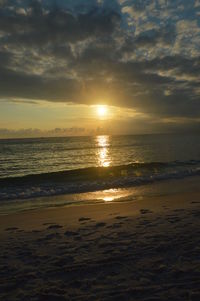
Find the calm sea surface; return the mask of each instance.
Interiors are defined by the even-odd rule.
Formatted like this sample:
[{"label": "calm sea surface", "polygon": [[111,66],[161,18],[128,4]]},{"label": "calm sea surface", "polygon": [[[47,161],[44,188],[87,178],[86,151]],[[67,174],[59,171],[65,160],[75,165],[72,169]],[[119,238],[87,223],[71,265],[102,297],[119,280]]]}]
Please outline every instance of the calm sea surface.
[{"label": "calm sea surface", "polygon": [[185,177],[191,175],[199,174],[200,170],[200,139],[199,135],[185,135],[149,135],[127,136],[108,136],[53,138],[0,140],[0,199],[26,198],[30,197],[57,194],[68,193],[80,191],[92,191],[112,187],[122,187],[135,185],[152,181],[177,177]]},{"label": "calm sea surface", "polygon": [[22,176],[30,174],[37,174],[76,169],[101,166],[106,167],[110,166],[125,165],[132,163],[170,162],[180,161],[185,162],[192,160],[200,161],[200,137],[196,135],[145,135],[141,136],[107,136],[85,137],[55,138],[27,139],[0,140],[0,178]]}]

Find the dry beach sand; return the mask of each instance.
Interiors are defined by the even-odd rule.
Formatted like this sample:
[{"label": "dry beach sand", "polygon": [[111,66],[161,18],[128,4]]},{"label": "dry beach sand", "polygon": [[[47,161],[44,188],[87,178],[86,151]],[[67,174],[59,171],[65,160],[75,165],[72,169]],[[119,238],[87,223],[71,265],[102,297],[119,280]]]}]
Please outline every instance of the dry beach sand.
[{"label": "dry beach sand", "polygon": [[[183,188],[187,186],[182,192],[150,197],[135,201],[66,207],[35,210],[1,216],[0,231],[1,248],[0,257],[0,300],[39,301],[90,300],[168,300],[200,300],[200,189],[196,178],[195,182],[191,179],[180,182]],[[170,188],[177,184],[166,184]]]}]

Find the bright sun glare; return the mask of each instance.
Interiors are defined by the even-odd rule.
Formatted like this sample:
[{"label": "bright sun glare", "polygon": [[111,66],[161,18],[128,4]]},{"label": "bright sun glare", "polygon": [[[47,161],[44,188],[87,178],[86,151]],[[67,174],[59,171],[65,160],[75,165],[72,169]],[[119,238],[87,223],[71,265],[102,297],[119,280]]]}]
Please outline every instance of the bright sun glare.
[{"label": "bright sun glare", "polygon": [[97,112],[100,118],[101,117],[105,117],[107,115],[108,111],[108,109],[106,105],[99,105],[97,108]]}]

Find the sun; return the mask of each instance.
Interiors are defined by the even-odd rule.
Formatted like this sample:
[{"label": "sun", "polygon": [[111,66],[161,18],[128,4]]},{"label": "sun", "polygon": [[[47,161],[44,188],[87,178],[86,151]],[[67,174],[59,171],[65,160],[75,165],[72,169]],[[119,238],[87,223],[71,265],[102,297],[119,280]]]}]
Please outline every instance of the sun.
[{"label": "sun", "polygon": [[99,117],[106,117],[108,113],[108,109],[106,105],[98,105],[97,108],[97,113]]}]

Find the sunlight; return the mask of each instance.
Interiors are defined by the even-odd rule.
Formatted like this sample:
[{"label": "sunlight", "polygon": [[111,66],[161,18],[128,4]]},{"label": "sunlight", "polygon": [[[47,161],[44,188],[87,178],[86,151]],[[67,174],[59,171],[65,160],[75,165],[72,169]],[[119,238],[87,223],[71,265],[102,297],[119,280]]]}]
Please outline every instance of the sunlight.
[{"label": "sunlight", "polygon": [[106,117],[108,113],[108,107],[105,105],[98,105],[97,108],[97,113],[99,117]]},{"label": "sunlight", "polygon": [[109,155],[108,147],[109,145],[109,136],[103,135],[105,136],[97,136],[96,140],[99,147],[98,153],[98,157],[99,165],[103,167],[107,167],[110,166],[111,162]]},{"label": "sunlight", "polygon": [[133,193],[127,189],[126,190],[122,189],[112,189],[105,190],[97,193],[100,195],[96,198],[102,200],[106,203],[112,202],[115,201],[119,201],[120,199],[124,199],[131,195]]},{"label": "sunlight", "polygon": [[106,202],[111,202],[116,198],[113,196],[107,196],[102,199]]}]

